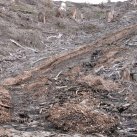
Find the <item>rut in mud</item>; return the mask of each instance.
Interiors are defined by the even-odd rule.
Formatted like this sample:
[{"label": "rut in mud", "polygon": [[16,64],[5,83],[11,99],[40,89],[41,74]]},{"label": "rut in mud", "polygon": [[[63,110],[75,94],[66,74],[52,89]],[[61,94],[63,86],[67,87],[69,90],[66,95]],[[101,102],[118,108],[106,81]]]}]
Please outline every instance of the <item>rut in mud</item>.
[{"label": "rut in mud", "polygon": [[39,130],[54,131],[66,133],[70,133],[77,132],[83,134],[97,135],[98,133],[103,135],[125,137],[136,135],[137,120],[136,122],[137,113],[136,106],[137,106],[136,99],[136,74],[135,70],[136,66],[136,56],[135,58],[136,49],[132,50],[124,41],[133,37],[136,33],[137,24],[110,34],[105,37],[98,40],[94,43],[69,53],[54,57],[47,61],[41,66],[29,71],[23,73],[13,78],[6,78],[3,82],[4,87],[10,91],[12,98],[13,111],[11,111],[11,126],[18,130],[29,131],[35,131]]}]

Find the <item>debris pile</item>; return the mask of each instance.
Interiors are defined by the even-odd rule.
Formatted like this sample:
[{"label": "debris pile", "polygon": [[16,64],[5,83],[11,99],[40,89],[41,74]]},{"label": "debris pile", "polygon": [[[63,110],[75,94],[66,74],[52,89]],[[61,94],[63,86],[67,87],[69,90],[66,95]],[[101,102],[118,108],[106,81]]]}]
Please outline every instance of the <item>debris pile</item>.
[{"label": "debris pile", "polygon": [[81,78],[80,78],[79,82],[82,83],[86,83],[90,86],[96,87],[96,88],[101,90],[101,89],[110,91],[117,90],[119,89],[119,85],[111,80],[103,79],[102,77],[94,75],[88,74],[90,75],[85,76]]},{"label": "debris pile", "polygon": [[123,137],[136,136],[137,118],[137,97],[136,93],[137,85],[137,59],[136,55],[137,51],[137,17],[136,6],[128,1],[115,3],[108,1],[108,3],[102,3],[98,5],[81,4],[68,2],[60,2],[48,0],[16,0],[6,1],[0,0],[0,85],[0,119],[2,126],[0,129],[0,136],[32,137],[30,136],[38,137],[53,136],[58,137],[62,136],[67,137],[87,137],[92,136],[96,137],[103,136]]},{"label": "debris pile", "polygon": [[66,103],[62,106],[58,106],[58,105],[52,107],[49,111],[49,115],[48,120],[52,122],[57,128],[60,128],[65,131],[70,131],[82,133],[96,133],[102,132],[102,133],[106,131],[108,132],[115,129],[112,128],[116,128],[117,124],[118,124],[118,120],[115,118],[106,114],[103,112],[96,110],[90,110],[90,106],[85,105],[87,104],[82,105],[82,103],[78,104],[74,104],[69,102],[70,103]]}]

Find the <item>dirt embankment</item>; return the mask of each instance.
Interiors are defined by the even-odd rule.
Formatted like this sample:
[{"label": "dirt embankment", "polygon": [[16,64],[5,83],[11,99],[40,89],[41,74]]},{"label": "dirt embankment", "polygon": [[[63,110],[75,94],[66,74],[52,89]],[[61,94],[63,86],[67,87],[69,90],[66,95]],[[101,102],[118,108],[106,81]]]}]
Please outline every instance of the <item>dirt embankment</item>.
[{"label": "dirt embankment", "polygon": [[[20,130],[20,124],[24,124],[24,129],[33,129],[33,125],[30,123],[36,122],[35,128],[57,130],[66,132],[77,132],[82,133],[95,134],[99,133],[109,135],[123,135],[122,131],[124,127],[124,123],[123,119],[126,119],[128,123],[132,122],[124,115],[129,108],[135,111],[132,106],[135,102],[134,94],[126,95],[123,91],[125,86],[129,86],[127,80],[130,84],[134,80],[131,74],[131,65],[130,61],[135,56],[131,56],[128,60],[126,58],[132,51],[125,47],[122,47],[121,44],[125,39],[130,37],[130,36],[134,35],[137,25],[134,25],[118,31],[110,35],[96,41],[93,45],[89,45],[64,55],[57,56],[48,61],[41,66],[31,71],[25,72],[17,77],[5,79],[3,82],[3,85],[10,89],[12,93],[14,105],[14,110],[12,120],[15,126],[17,125]],[[113,45],[117,40],[117,47]],[[124,62],[126,63],[120,65],[120,63]],[[122,53],[125,52],[125,57]],[[127,129],[129,128],[127,124]],[[131,86],[135,86],[134,84]]]}]

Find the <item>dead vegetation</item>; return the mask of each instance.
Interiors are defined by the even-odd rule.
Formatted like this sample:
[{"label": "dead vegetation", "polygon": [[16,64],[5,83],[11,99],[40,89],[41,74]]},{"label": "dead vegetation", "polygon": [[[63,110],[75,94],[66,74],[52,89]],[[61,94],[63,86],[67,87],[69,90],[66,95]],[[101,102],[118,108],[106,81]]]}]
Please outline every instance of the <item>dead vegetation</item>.
[{"label": "dead vegetation", "polygon": [[31,6],[27,4],[21,3],[16,3],[16,2],[12,4],[11,9],[12,10],[16,12],[18,11],[26,13],[35,14],[36,13],[34,8]]},{"label": "dead vegetation", "polygon": [[99,76],[91,75],[86,76],[82,77],[79,81],[81,84],[83,82],[88,84],[90,86],[96,87],[96,88],[101,90],[101,89],[110,91],[117,90],[119,89],[119,85],[114,82],[110,80],[106,80]]},{"label": "dead vegetation", "polygon": [[[10,133],[14,136],[26,137],[33,136],[43,137],[48,136],[64,136],[73,137],[80,136],[84,137],[93,136],[97,137],[100,136],[114,136],[123,137],[135,136],[136,132],[136,108],[137,104],[136,87],[137,76],[136,65],[136,30],[137,28],[135,7],[127,2],[115,4],[114,13],[112,9],[114,3],[110,2],[106,4],[94,5],[70,3],[66,1],[65,5],[58,2],[54,2],[47,0],[21,0],[9,2],[0,0],[0,55],[0,72],[1,76],[0,101],[1,99],[0,107],[1,113],[0,120],[4,128],[0,128],[0,135],[5,136],[11,136]],[[110,17],[106,16],[107,11],[111,12]]]},{"label": "dead vegetation", "polygon": [[[35,120],[40,124],[41,120],[45,126],[50,123],[54,129],[70,132],[78,132],[82,134],[90,134],[95,133],[108,134],[110,135],[117,131],[117,127],[119,126],[120,122],[119,118],[121,113],[125,111],[130,105],[132,101],[126,105],[121,104],[120,106],[117,102],[123,100],[123,87],[122,82],[118,82],[113,78],[115,75],[115,71],[122,71],[123,77],[118,77],[119,81],[121,79],[124,81],[129,80],[127,71],[124,66],[119,70],[117,64],[115,64],[116,58],[121,63],[120,57],[124,59],[119,53],[123,50],[127,52],[124,48],[116,48],[115,46],[111,46],[111,48],[102,49],[102,45],[107,45],[111,43],[117,39],[117,41],[121,42],[121,39],[132,33],[136,26],[136,24],[127,28],[121,30],[112,34],[108,38],[107,36],[97,41],[93,45],[85,46],[76,50],[72,52],[68,53],[52,58],[46,62],[41,66],[34,69],[30,71],[25,72],[13,78],[4,79],[3,84],[4,86],[9,87],[14,91],[19,90],[19,93],[24,93],[23,97],[24,103],[18,102],[21,104],[17,105],[17,109],[18,113],[15,111],[13,119],[17,122],[14,123],[24,123],[28,121]],[[28,109],[28,105],[32,99],[35,103],[31,107],[36,103],[38,108],[37,112],[39,117],[34,116],[31,111],[27,113]],[[106,66],[111,68],[111,65],[116,66],[110,72],[114,75],[110,75],[106,70],[108,70]],[[81,61],[81,56],[83,56],[90,61],[78,63],[77,60]],[[21,105],[26,106],[26,110],[22,111],[19,107]],[[71,65],[74,67],[69,68],[72,62],[76,64]],[[14,93],[15,98],[17,98],[17,94]],[[105,66],[97,69],[101,65]],[[63,70],[62,66],[66,66]],[[129,96],[126,100],[129,100]],[[109,105],[111,101],[112,105]],[[119,95],[117,98],[117,93]],[[110,64],[113,62],[114,64]],[[29,113],[31,114],[29,117]]]},{"label": "dead vegetation", "polygon": [[109,23],[113,21],[114,19],[114,10],[110,10],[112,11],[108,12],[108,19],[107,20]]},{"label": "dead vegetation", "polygon": [[68,102],[70,103],[66,103],[62,106],[61,107],[56,105],[57,106],[53,106],[49,111],[49,116],[48,120],[52,122],[57,128],[60,128],[65,131],[69,131],[83,133],[94,133],[105,132],[111,130],[115,130],[112,128],[115,128],[118,123],[116,119],[100,111],[96,110],[90,110],[90,107],[92,107],[92,105],[88,107],[86,103],[83,105],[82,102],[79,104],[75,104]]},{"label": "dead vegetation", "polygon": [[30,78],[31,76],[31,72],[29,72],[25,71],[22,75],[19,75],[15,78],[9,78],[4,81],[3,80],[3,85],[14,85],[18,84],[22,81],[24,81]]}]

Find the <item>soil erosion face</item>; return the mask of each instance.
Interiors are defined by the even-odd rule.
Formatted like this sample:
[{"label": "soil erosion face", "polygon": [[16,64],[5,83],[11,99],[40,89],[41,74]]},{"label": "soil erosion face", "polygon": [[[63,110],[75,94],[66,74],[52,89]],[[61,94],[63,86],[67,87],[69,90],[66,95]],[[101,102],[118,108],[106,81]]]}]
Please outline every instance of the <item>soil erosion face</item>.
[{"label": "soil erosion face", "polygon": [[[125,39],[131,39],[137,29],[137,25],[133,25],[110,34],[105,37],[99,39],[91,45],[85,46],[67,54],[56,56],[47,61],[41,66],[29,71],[26,71],[18,76],[5,79],[2,83],[3,86],[10,91],[12,98],[12,104],[14,111],[11,112],[11,125],[18,130],[46,130],[55,131],[72,134],[76,132],[84,135],[88,134],[93,135],[98,135],[100,134],[110,136],[134,136],[136,131],[135,130],[137,124],[136,121],[136,97],[135,68],[136,63],[132,63],[135,58],[133,50],[124,44]],[[5,105],[6,109],[10,108],[9,104]],[[132,123],[132,131],[130,126]]]}]

